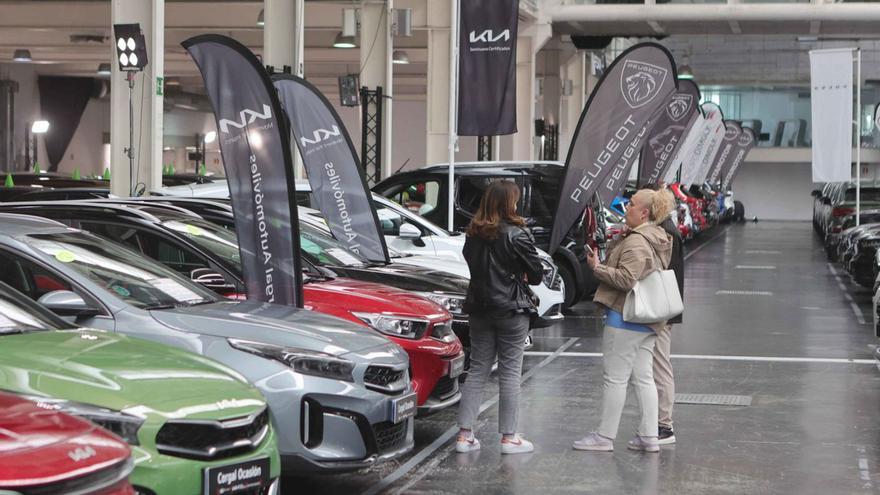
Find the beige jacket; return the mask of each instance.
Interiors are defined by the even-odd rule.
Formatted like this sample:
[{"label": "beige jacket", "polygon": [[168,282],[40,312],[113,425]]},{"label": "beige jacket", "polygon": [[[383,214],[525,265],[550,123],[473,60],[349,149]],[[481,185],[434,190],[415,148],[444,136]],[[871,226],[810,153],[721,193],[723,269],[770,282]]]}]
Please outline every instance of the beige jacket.
[{"label": "beige jacket", "polygon": [[[672,239],[661,227],[646,222],[620,240],[611,243],[605,262],[596,266],[594,273],[600,283],[593,301],[622,314],[626,296],[638,280],[642,279],[657,269],[666,269],[669,265],[672,249]],[[661,329],[665,322],[646,325],[657,331]]]}]

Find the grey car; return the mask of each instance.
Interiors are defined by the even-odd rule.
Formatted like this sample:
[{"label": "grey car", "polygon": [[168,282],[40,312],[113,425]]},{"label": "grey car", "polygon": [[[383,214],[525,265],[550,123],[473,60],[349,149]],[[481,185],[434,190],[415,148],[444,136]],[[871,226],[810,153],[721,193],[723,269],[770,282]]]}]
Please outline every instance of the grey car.
[{"label": "grey car", "polygon": [[50,220],[24,215],[0,214],[0,279],[60,315],[88,327],[114,331],[179,347],[214,359],[234,368],[257,386],[267,399],[279,441],[284,473],[349,471],[364,468],[378,461],[395,458],[412,449],[416,398],[410,386],[408,357],[402,349],[379,334],[334,317],[291,307],[247,301],[222,300],[207,290],[131,250]]}]

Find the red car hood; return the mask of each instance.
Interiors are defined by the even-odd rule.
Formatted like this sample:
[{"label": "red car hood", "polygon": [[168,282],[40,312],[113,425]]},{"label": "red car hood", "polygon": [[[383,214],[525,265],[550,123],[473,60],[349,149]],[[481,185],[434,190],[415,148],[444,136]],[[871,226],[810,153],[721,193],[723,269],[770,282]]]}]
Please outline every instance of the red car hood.
[{"label": "red car hood", "polygon": [[111,434],[87,421],[59,412],[38,407],[35,403],[10,394],[0,393],[0,489],[12,489],[57,482],[86,475],[123,462],[130,456],[129,447]]},{"label": "red car hood", "polygon": [[304,285],[305,305],[313,307],[316,311],[325,311],[333,307],[333,314],[352,311],[358,312],[387,313],[412,317],[425,318],[431,321],[447,320],[451,317],[445,309],[432,301],[421,296],[386,285],[343,278],[332,279],[310,282]]}]

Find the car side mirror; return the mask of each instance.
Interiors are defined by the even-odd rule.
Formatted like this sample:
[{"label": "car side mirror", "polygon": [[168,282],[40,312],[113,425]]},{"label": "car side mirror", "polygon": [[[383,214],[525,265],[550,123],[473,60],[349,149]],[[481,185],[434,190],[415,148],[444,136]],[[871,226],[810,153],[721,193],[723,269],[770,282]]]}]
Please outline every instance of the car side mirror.
[{"label": "car side mirror", "polygon": [[815,198],[817,198],[821,196],[821,192],[818,190],[814,190],[811,192],[811,196],[812,196]]},{"label": "car side mirror", "polygon": [[419,228],[409,223],[403,223],[399,229],[398,237],[402,239],[409,240],[413,241],[421,238],[422,234]]},{"label": "car side mirror", "polygon": [[55,290],[47,293],[40,297],[37,302],[56,314],[60,316],[88,317],[101,314],[101,310],[95,307],[89,306],[81,296],[69,290]]},{"label": "car side mirror", "polygon": [[822,204],[830,206],[831,204],[831,199],[827,197],[822,199]]},{"label": "car side mirror", "polygon": [[227,292],[235,290],[235,286],[228,283],[224,277],[219,273],[209,268],[203,268],[197,268],[191,271],[190,277],[193,282],[197,283],[210,290],[217,292]]}]

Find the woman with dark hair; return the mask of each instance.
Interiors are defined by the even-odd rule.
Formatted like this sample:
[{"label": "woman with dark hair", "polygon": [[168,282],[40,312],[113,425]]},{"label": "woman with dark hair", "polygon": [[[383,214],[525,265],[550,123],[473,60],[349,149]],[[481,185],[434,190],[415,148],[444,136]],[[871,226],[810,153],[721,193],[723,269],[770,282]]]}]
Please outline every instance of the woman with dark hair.
[{"label": "woman with dark hair", "polygon": [[471,363],[467,379],[462,388],[462,395],[458,416],[460,430],[456,443],[456,452],[463,453],[478,450],[481,443],[474,437],[473,428],[478,415],[485,384],[497,356],[499,377],[499,431],[502,435],[501,454],[529,453],[534,450],[532,443],[522,438],[517,432],[521,374],[524,348],[532,313],[535,309],[531,292],[526,284],[536,285],[542,282],[543,268],[532,237],[525,227],[525,222],[516,212],[520,194],[518,186],[511,181],[498,181],[492,183],[484,193],[478,210],[468,228],[463,253],[470,270],[470,283],[464,309],[470,315]]}]

